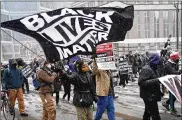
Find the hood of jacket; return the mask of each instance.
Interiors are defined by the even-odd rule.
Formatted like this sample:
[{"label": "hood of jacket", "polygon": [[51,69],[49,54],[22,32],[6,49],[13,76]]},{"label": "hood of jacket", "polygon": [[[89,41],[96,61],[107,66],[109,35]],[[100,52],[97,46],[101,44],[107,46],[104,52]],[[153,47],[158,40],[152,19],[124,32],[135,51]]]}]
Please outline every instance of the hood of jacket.
[{"label": "hood of jacket", "polygon": [[13,68],[13,64],[16,64],[17,67],[17,63],[16,59],[9,59],[9,68],[12,69]]}]

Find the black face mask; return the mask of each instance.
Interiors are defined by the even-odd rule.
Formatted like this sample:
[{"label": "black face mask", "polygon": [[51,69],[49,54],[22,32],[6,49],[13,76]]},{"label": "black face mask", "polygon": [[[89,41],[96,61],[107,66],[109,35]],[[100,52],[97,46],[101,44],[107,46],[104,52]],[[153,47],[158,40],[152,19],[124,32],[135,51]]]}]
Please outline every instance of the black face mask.
[{"label": "black face mask", "polygon": [[179,59],[174,60],[175,63],[178,64],[179,63]]}]

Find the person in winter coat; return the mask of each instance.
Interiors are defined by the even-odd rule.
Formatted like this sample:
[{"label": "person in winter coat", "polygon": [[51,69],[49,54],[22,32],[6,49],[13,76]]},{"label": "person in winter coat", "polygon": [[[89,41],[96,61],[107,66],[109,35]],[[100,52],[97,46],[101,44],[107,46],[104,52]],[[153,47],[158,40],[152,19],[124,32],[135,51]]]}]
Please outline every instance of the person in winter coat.
[{"label": "person in winter coat", "polygon": [[[164,68],[165,72],[164,70],[165,75],[179,75],[180,73],[179,69],[178,69],[179,67],[178,66],[179,60],[180,56],[179,58],[179,53],[175,52],[173,52],[170,56],[169,60],[168,61],[165,65],[165,70]],[[169,93],[169,99],[165,102],[162,104],[167,110],[170,110],[171,114],[175,116],[180,117],[180,115],[176,110],[174,106],[174,104],[176,100],[175,96],[170,92]],[[170,105],[170,109],[169,107]]]},{"label": "person in winter coat", "polygon": [[127,83],[128,85],[128,63],[126,59],[120,58],[119,65],[119,71],[120,81],[119,85],[123,85],[124,89]]},{"label": "person in winter coat", "polygon": [[141,63],[141,61],[138,56],[138,53],[135,53],[134,56],[132,67],[133,71],[134,77],[137,78],[137,74],[139,66],[139,63]]},{"label": "person in winter coat", "polygon": [[[21,116],[29,116],[27,115],[29,114],[25,113],[25,109],[23,93],[22,88],[23,80],[23,76],[21,72],[17,67],[17,63],[18,64],[16,60],[14,59],[10,59],[9,62],[9,68],[7,68],[4,72],[2,80],[2,85],[3,89],[7,89],[8,91],[8,93],[11,105],[12,106],[14,107],[15,105],[16,98],[18,101],[19,111]],[[11,111],[10,112],[11,114]]]},{"label": "person in winter coat", "polygon": [[[67,97],[68,103],[70,100],[70,96],[71,88],[71,84],[65,80],[66,81],[63,81],[64,92],[63,99],[64,100],[67,95]],[[71,75],[72,74],[70,68],[69,70],[69,66],[67,65],[65,65],[65,70],[68,75]]]},{"label": "person in winter coat", "polygon": [[74,84],[74,91],[73,104],[75,107],[77,112],[77,116],[78,120],[93,120],[93,112],[92,107],[93,101],[97,102],[97,98],[96,93],[94,88],[94,84],[92,78],[92,74],[90,74],[88,66],[81,60],[77,60],[75,63],[75,68],[76,72],[72,73],[74,74],[69,75],[65,73],[65,77],[63,78],[67,81],[65,82],[70,82],[73,86]]},{"label": "person in winter coat", "polygon": [[95,60],[93,63],[93,65],[92,70],[94,75],[96,75],[96,92],[99,99],[98,99],[96,115],[95,116],[95,120],[100,120],[105,110],[106,109],[107,109],[108,119],[109,120],[115,120],[115,113],[114,102],[113,83],[110,81],[112,80],[110,76],[112,75],[110,75],[111,73],[107,70],[102,70],[98,69],[96,62]]},{"label": "person in winter coat", "polygon": [[[24,94],[25,94],[25,90],[24,86],[26,86],[26,90],[28,95],[29,93],[29,86],[28,79],[27,78],[23,76],[23,80],[22,89]],[[23,60],[22,58],[18,58],[16,59],[18,63],[18,67],[20,70],[24,67],[23,66],[27,65],[26,64]]]},{"label": "person in winter coat", "polygon": [[39,61],[40,67],[40,68],[37,72],[37,79],[40,83],[40,87],[38,91],[39,93],[39,95],[42,101],[43,107],[43,116],[42,120],[55,120],[56,118],[56,112],[54,104],[54,101],[52,95],[52,86],[54,81],[57,76],[57,74],[56,73],[52,73],[50,64],[46,61],[47,60],[42,59]]},{"label": "person in winter coat", "polygon": [[152,119],[153,120],[161,120],[159,113],[158,105],[157,102],[162,100],[161,99],[162,94],[160,90],[160,83],[158,79],[157,66],[159,62],[159,55],[157,53],[153,53],[149,58],[149,61],[147,65],[146,65],[142,68],[140,74],[139,72],[139,77],[138,84],[140,87],[140,96],[143,100],[145,105],[145,109],[143,117],[143,120],[150,120],[150,116]]},{"label": "person in winter coat", "polygon": [[52,88],[54,88],[52,93],[52,97],[55,92],[56,96],[56,104],[58,107],[59,103],[59,91],[61,91],[62,82],[60,78],[60,71],[62,71],[58,68],[56,68],[53,64],[51,67],[51,71],[52,69],[55,73],[56,71],[57,76],[54,81],[53,84],[54,87]]}]

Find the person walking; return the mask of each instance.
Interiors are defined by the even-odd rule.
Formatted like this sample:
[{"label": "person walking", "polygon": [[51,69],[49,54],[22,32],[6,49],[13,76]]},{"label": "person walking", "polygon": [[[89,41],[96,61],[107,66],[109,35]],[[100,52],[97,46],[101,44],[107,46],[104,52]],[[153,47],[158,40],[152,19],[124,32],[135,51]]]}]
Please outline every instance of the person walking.
[{"label": "person walking", "polygon": [[153,120],[161,120],[159,113],[158,105],[157,102],[160,101],[161,101],[162,93],[160,90],[160,83],[158,79],[157,66],[159,63],[159,59],[160,59],[158,54],[156,53],[154,53],[150,55],[148,62],[149,63],[142,68],[140,74],[139,72],[139,77],[138,84],[140,87],[140,96],[143,100],[145,105],[145,109],[143,117],[143,120],[150,120],[150,116],[152,119]]},{"label": "person walking", "polygon": [[127,83],[128,85],[128,64],[127,60],[122,57],[121,56],[119,63],[119,71],[120,81],[119,85],[123,85],[123,87],[124,89]]},{"label": "person walking", "polygon": [[[29,88],[28,77],[27,79],[24,75],[23,77],[23,81],[22,88],[24,94],[25,94],[25,90],[24,86],[26,86],[26,90],[28,95],[29,93]],[[26,64],[23,60],[22,58],[18,58],[16,59],[17,61],[19,70],[21,71],[24,66],[26,66]]]},{"label": "person walking", "polygon": [[[65,100],[66,95],[67,97],[68,102],[70,102],[70,98],[71,86],[70,82],[68,82],[65,80],[63,80],[63,84],[64,90],[63,100]],[[70,75],[72,74],[71,70],[70,70],[68,65],[65,65],[64,67],[67,74]]]},{"label": "person walking", "polygon": [[92,77],[92,73],[91,75],[89,71],[88,65],[85,64],[83,60],[77,60],[74,65],[75,67],[76,72],[72,73],[74,74],[69,75],[65,73],[64,78],[65,82],[70,82],[73,86],[74,84],[74,90],[73,105],[75,106],[77,114],[77,119],[80,120],[93,120],[93,111],[92,107],[93,101],[97,102],[97,98]]},{"label": "person walking", "polygon": [[[168,61],[165,65],[164,71],[165,75],[179,75],[180,73],[178,64],[179,62],[179,57],[180,59],[179,54],[178,52],[173,52],[170,56],[170,57]],[[175,108],[174,104],[176,100],[175,96],[170,92],[169,93],[169,99],[165,102],[161,104],[168,110],[170,110],[171,114],[177,117],[180,117],[181,116],[177,111]]]},{"label": "person walking", "polygon": [[39,62],[40,69],[38,70],[36,74],[37,74],[37,79],[40,83],[40,88],[38,89],[39,95],[42,101],[43,107],[43,115],[42,120],[55,120],[56,118],[56,112],[54,104],[54,101],[52,95],[52,86],[54,81],[57,76],[57,74],[56,73],[52,73],[50,64],[45,60],[43,59],[42,58]]},{"label": "person walking", "polygon": [[111,80],[110,74],[109,70],[102,70],[98,69],[98,67],[95,60],[94,59],[92,70],[93,73],[96,77],[96,90],[98,98],[97,106],[97,110],[96,112],[95,119],[93,120],[100,120],[105,110],[106,108],[107,110],[108,120],[115,120],[115,110],[114,103],[113,90],[112,86],[113,87]]},{"label": "person walking", "polygon": [[[8,91],[8,93],[11,105],[13,108],[15,105],[16,98],[18,100],[18,104],[19,110],[21,116],[28,116],[28,115],[25,111],[24,99],[23,94],[22,88],[23,80],[23,76],[21,72],[17,67],[17,63],[16,59],[10,59],[9,62],[9,66],[4,72],[2,80],[2,87],[3,89],[7,89]],[[13,113],[11,113],[12,111],[10,110],[11,115]]]}]

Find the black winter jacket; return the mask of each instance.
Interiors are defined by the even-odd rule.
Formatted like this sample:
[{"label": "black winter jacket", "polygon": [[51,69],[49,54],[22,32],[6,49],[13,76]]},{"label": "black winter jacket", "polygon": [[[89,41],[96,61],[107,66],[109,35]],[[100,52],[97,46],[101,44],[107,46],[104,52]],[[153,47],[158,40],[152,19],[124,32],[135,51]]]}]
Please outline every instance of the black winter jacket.
[{"label": "black winter jacket", "polygon": [[169,60],[170,61],[167,61],[166,65],[165,63],[164,71],[165,75],[169,75],[173,74],[177,75],[181,73],[177,70],[179,70],[179,68],[178,64],[175,63]]},{"label": "black winter jacket", "polygon": [[88,72],[84,73],[74,73],[71,75],[67,75],[68,81],[69,82],[74,85],[74,91],[73,104],[78,107],[88,107],[92,105],[94,100],[97,99],[96,93],[93,80],[92,78],[92,74],[91,74]]},{"label": "black winter jacket", "polygon": [[145,65],[141,70],[140,74],[139,72],[139,77],[138,84],[140,87],[140,97],[146,100],[153,101],[160,101],[161,99],[162,94],[160,90],[160,83],[158,79],[156,78],[158,78],[158,74],[156,70],[155,72],[149,65]]}]

